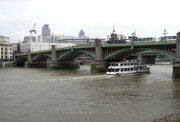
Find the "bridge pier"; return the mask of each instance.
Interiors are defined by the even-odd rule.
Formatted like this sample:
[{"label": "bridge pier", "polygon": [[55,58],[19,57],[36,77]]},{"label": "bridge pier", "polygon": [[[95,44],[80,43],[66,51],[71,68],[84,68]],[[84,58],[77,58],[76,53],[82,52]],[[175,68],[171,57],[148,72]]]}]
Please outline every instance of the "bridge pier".
[{"label": "bridge pier", "polygon": [[97,73],[106,72],[107,70],[107,65],[106,64],[108,63],[104,62],[104,54],[103,56],[104,52],[103,54],[102,44],[101,40],[97,39],[94,41],[96,41],[95,46],[95,53],[96,55],[95,60],[91,65],[91,72],[93,73]]},{"label": "bridge pier", "polygon": [[173,63],[173,77],[178,78],[180,78],[180,32],[177,33],[176,47],[176,59]]},{"label": "bridge pier", "polygon": [[145,63],[143,61],[143,57],[141,52],[139,53],[137,53],[137,58],[140,63],[141,64]]},{"label": "bridge pier", "polygon": [[57,61],[57,57],[55,45],[52,45],[52,52],[51,50],[52,61],[55,62]]},{"label": "bridge pier", "polygon": [[32,51],[28,50],[28,62],[32,62],[32,57],[31,52]]},{"label": "bridge pier", "polygon": [[31,50],[28,50],[28,61],[24,63],[24,67],[29,68],[33,66],[32,61],[32,59]]}]

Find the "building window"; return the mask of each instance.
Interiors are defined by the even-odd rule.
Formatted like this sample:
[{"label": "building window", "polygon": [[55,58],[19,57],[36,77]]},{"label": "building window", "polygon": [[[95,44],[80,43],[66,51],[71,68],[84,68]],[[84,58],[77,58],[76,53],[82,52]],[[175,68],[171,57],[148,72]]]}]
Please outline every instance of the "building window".
[{"label": "building window", "polygon": [[3,59],[3,56],[1,56],[1,59]]}]

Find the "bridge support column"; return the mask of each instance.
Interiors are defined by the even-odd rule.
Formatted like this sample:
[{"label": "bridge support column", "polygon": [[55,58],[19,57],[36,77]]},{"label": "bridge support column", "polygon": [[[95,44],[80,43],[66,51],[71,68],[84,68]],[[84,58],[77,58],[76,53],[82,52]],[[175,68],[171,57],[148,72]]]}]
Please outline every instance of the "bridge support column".
[{"label": "bridge support column", "polygon": [[32,51],[28,50],[28,61],[24,63],[24,67],[28,68],[31,67],[32,61],[32,57],[31,52]]},{"label": "bridge support column", "polygon": [[177,33],[176,47],[176,59],[173,63],[173,77],[180,78],[180,32]]},{"label": "bridge support column", "polygon": [[31,52],[32,51],[28,50],[28,62],[32,62],[32,59]]},{"label": "bridge support column", "polygon": [[139,62],[141,63],[139,64],[143,64],[143,57],[141,52],[139,53],[137,53],[137,57]]},{"label": "bridge support column", "polygon": [[95,53],[96,55],[95,60],[91,65],[91,72],[94,73],[106,72],[107,70],[107,66],[105,62],[104,61],[104,54],[103,56],[104,52],[103,54],[102,44],[101,40],[97,39],[94,41],[96,41],[95,46]]},{"label": "bridge support column", "polygon": [[52,61],[56,62],[57,61],[57,57],[55,45],[52,45],[52,52],[51,53],[52,57]]}]

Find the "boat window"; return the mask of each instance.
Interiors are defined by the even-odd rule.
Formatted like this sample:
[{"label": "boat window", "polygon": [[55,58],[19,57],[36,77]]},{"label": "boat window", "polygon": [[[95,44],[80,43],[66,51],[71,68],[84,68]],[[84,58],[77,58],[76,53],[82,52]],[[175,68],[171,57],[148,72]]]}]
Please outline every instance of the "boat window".
[{"label": "boat window", "polygon": [[108,69],[108,72],[113,72],[114,69]]},{"label": "boat window", "polygon": [[133,63],[129,64],[132,65],[133,65]]},{"label": "boat window", "polygon": [[125,71],[127,71],[127,68],[125,68]]},{"label": "boat window", "polygon": [[126,66],[126,63],[123,65]]},{"label": "boat window", "polygon": [[121,71],[124,71],[124,69],[121,69]]},{"label": "boat window", "polygon": [[133,68],[131,68],[131,71],[133,71]]},{"label": "boat window", "polygon": [[133,64],[136,65],[136,63]]},{"label": "boat window", "polygon": [[108,72],[111,72],[111,69],[108,69]]},{"label": "boat window", "polygon": [[129,63],[126,64],[129,65]]},{"label": "boat window", "polygon": [[119,69],[115,69],[115,72],[119,72]]},{"label": "boat window", "polygon": [[121,66],[123,66],[122,62],[120,65]]}]

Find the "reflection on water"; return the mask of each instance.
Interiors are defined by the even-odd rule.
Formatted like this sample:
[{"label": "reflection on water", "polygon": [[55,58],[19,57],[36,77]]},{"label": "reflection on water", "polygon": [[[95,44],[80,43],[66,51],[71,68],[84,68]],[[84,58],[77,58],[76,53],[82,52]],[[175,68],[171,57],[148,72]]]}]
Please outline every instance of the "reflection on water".
[{"label": "reflection on water", "polygon": [[163,117],[162,116],[180,111],[180,79],[172,79],[172,65],[155,65],[151,67],[151,73],[145,75],[119,76],[103,75],[105,74],[91,75],[89,66],[83,66],[78,70],[57,70],[16,68],[0,69],[0,121],[9,122],[50,122],[73,121],[107,122],[111,121],[115,122],[140,121],[151,121],[155,118]]}]

